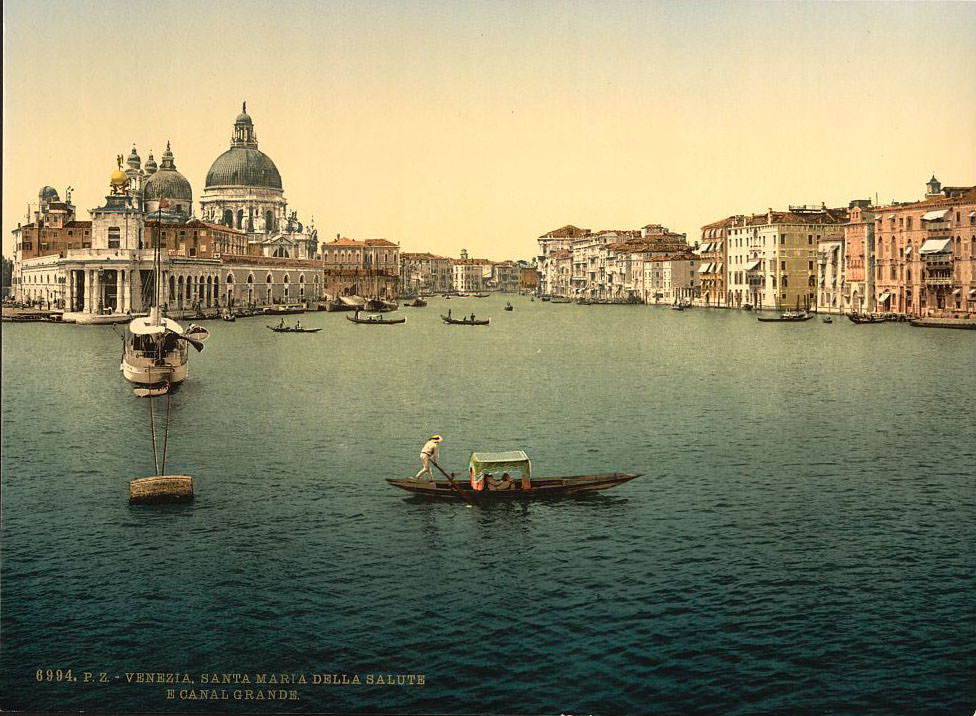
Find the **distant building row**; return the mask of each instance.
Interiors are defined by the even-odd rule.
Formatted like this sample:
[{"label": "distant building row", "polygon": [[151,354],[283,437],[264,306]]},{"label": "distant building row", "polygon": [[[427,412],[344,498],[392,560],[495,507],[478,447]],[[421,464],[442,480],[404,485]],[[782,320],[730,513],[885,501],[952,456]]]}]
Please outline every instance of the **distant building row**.
[{"label": "distant building row", "polygon": [[651,303],[692,300],[698,293],[700,283],[697,274],[701,259],[693,253],[685,234],[675,233],[659,224],[650,224],[639,230],[607,230],[595,232],[568,225],[539,237],[538,267],[540,279],[540,292],[546,295],[617,301],[636,301]]}]

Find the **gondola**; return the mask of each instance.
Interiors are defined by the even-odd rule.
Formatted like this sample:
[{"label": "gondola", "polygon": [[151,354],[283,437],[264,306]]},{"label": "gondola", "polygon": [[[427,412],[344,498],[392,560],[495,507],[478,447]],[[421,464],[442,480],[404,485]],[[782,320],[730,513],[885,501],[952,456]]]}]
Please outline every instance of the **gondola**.
[{"label": "gondola", "polygon": [[768,316],[758,315],[757,320],[761,322],[802,322],[810,320],[814,318],[814,314],[803,311],[788,311],[776,316]]},{"label": "gondola", "polygon": [[378,316],[360,317],[357,312],[354,316],[347,315],[346,317],[350,322],[368,325],[388,325],[401,324],[406,322],[406,317],[394,318],[385,318]]},{"label": "gondola", "polygon": [[322,330],[321,328],[307,328],[289,327],[287,326],[283,327],[267,326],[267,328],[277,333],[316,333]]},{"label": "gondola", "polygon": [[459,319],[449,316],[441,314],[441,317],[445,323],[455,325],[476,325],[480,326],[489,325],[491,319],[476,319],[472,320],[471,318]]},{"label": "gondola", "polygon": [[861,314],[853,313],[848,315],[849,319],[856,324],[874,324],[887,322],[884,317],[867,314]]},{"label": "gondola", "polygon": [[485,501],[531,499],[563,496],[584,492],[590,492],[613,488],[641,475],[630,473],[607,473],[560,477],[532,478],[531,462],[524,451],[510,451],[501,453],[472,453],[469,462],[468,474],[463,477],[449,476],[437,465],[443,479],[429,480],[386,478],[389,484],[419,496],[452,500],[462,500],[472,505]]},{"label": "gondola", "polygon": [[426,300],[419,297],[417,297],[409,303],[405,304],[409,307],[425,307],[428,305]]},{"label": "gondola", "polygon": [[640,474],[618,473],[597,474],[550,478],[532,478],[526,490],[520,482],[513,483],[512,489],[496,490],[488,489],[481,491],[474,490],[468,481],[455,479],[456,490],[446,478],[435,481],[419,480],[412,478],[400,479],[386,478],[389,484],[420,496],[452,500],[469,500],[477,503],[484,500],[541,499],[608,489],[622,484],[640,476]]},{"label": "gondola", "polygon": [[512,311],[515,309],[514,308],[510,302],[505,304],[507,305],[504,308],[505,311]]}]

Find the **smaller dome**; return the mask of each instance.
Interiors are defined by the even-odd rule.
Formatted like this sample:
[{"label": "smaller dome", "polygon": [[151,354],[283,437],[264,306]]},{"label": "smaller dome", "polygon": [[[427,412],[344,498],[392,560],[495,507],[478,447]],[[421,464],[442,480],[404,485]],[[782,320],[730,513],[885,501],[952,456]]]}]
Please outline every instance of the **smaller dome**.
[{"label": "smaller dome", "polygon": [[60,199],[57,191],[53,187],[45,185],[47,186],[42,187],[38,194],[40,201],[59,201]]},{"label": "smaller dome", "polygon": [[153,156],[152,151],[150,151],[148,157],[145,167],[146,173],[150,175],[156,172],[158,168],[158,166]]},{"label": "smaller dome", "polygon": [[127,159],[127,165],[134,169],[139,169],[141,164],[141,159],[138,154],[134,143],[130,154]]}]

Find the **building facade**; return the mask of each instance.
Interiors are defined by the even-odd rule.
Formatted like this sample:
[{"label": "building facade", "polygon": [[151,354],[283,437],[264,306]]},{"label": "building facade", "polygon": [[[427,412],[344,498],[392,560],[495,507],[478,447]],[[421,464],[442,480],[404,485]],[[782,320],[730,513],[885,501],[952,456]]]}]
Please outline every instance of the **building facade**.
[{"label": "building facade", "polygon": [[875,216],[875,299],[877,311],[915,317],[972,317],[976,312],[976,187],[945,187],[933,176],[928,183],[925,198],[917,202],[899,203],[878,207]]}]

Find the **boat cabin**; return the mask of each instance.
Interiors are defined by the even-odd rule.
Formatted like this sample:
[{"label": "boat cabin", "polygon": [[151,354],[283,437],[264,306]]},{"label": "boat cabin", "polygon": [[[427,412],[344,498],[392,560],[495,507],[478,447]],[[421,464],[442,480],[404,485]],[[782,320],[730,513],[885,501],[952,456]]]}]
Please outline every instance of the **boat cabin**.
[{"label": "boat cabin", "polygon": [[472,489],[478,491],[531,490],[531,463],[524,450],[492,453],[476,452],[472,453],[469,462],[469,475]]}]

